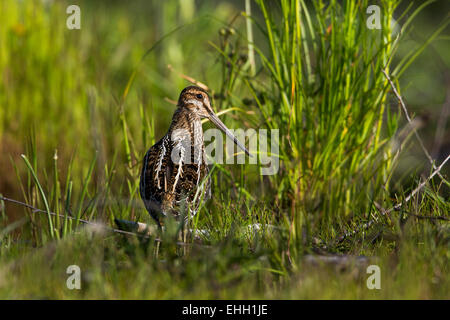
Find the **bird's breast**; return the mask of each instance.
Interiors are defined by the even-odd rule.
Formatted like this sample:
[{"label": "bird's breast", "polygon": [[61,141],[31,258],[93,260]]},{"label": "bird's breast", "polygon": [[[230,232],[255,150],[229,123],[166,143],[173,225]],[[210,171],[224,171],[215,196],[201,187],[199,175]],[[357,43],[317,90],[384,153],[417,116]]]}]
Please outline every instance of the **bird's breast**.
[{"label": "bird's breast", "polygon": [[170,207],[173,208],[182,201],[186,201],[192,203],[201,198],[198,194],[197,189],[200,185],[202,189],[202,193],[209,195],[210,182],[208,178],[208,166],[206,162],[203,141],[203,133],[200,121],[197,126],[193,124],[188,130],[174,130],[166,135],[161,140],[148,150],[143,160],[143,165],[141,173],[140,188],[141,196],[145,203],[151,202],[160,208]]}]

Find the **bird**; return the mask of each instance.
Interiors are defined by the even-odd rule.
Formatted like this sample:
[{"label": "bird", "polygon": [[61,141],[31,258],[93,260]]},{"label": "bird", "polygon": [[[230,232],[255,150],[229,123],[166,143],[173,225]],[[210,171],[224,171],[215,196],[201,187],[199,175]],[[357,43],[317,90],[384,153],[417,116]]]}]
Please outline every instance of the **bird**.
[{"label": "bird", "polygon": [[[143,159],[139,187],[140,195],[148,212],[156,222],[158,226],[162,228],[166,217],[170,215],[179,221],[182,215],[185,220],[196,215],[202,197],[204,201],[211,198],[211,184],[204,143],[202,124],[201,120],[207,118],[229,137],[240,148],[249,156],[252,156],[242,143],[237,139],[213,111],[210,97],[207,91],[197,86],[188,86],[181,91],[168,131],[162,138],[147,151]],[[188,210],[188,214],[183,214],[183,208]]]}]

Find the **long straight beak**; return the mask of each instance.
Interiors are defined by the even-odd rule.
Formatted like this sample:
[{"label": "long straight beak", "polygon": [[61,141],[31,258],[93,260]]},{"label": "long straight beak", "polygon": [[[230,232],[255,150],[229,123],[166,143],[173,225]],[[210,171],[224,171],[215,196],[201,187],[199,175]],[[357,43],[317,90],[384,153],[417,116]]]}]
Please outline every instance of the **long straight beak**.
[{"label": "long straight beak", "polygon": [[242,143],[236,138],[224,124],[214,113],[210,112],[209,115],[209,119],[221,130],[231,139],[233,140],[235,144],[245,152],[248,156],[252,157],[252,156]]}]

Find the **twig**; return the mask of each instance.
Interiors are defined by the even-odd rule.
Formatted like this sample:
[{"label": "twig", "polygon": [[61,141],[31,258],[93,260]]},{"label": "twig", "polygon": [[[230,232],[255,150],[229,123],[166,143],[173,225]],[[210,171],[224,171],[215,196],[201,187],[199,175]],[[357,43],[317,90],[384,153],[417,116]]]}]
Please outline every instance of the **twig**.
[{"label": "twig", "polygon": [[[179,72],[177,72],[179,76],[188,81],[205,90],[206,91],[210,91],[209,87],[205,84],[197,80],[192,77],[186,75]],[[170,71],[175,71],[173,67],[170,64],[167,66]]]},{"label": "twig", "polygon": [[[8,202],[17,204],[25,207],[31,209],[33,213],[47,213],[47,211],[39,209],[28,204],[17,200],[8,198],[3,196],[0,196],[0,200],[6,201]],[[104,227],[104,228],[113,232],[128,234],[133,235],[141,236],[141,235],[134,233],[113,228],[105,226],[105,225],[82,219],[77,219],[79,220],[79,222],[90,225]],[[53,213],[55,212],[50,212],[50,215],[57,216],[62,217],[60,218],[65,218],[65,216],[61,214]],[[74,220],[76,219],[75,217],[67,216],[68,219]]]},{"label": "twig", "polygon": [[407,211],[403,212],[406,214],[414,217],[420,219],[437,220],[450,221],[450,219],[442,216],[429,216],[419,215],[409,212],[405,212]]},{"label": "twig", "polygon": [[[445,160],[433,172],[428,178],[417,186],[403,201],[399,203],[387,210],[381,210],[380,214],[383,216],[387,216],[393,211],[398,210],[415,196],[437,173],[438,175],[440,171],[446,163],[446,162],[450,160],[450,153]],[[372,219],[367,222],[359,226],[355,229],[351,231],[344,234],[337,239],[336,244],[339,244],[346,239],[362,231],[368,230],[376,221]],[[442,220],[448,220],[441,216]],[[417,216],[421,217],[425,218],[425,216]],[[435,219],[439,219],[436,216]]]},{"label": "twig", "polygon": [[445,129],[448,117],[450,113],[450,76],[446,75],[448,85],[447,88],[447,92],[445,101],[442,107],[441,113],[438,121],[432,151],[431,153],[433,157],[436,157],[441,147],[442,143],[444,139]]},{"label": "twig", "polygon": [[[135,236],[148,239],[151,237],[150,236],[143,234],[136,233],[118,229],[107,226],[103,224],[90,221],[82,219],[78,219],[78,221],[85,224],[94,226],[99,227],[112,232],[127,235]],[[33,213],[47,213],[47,211],[36,208],[26,203],[13,199],[8,198],[0,195],[0,200],[6,201],[12,203],[20,205],[25,207],[31,209]],[[181,242],[176,242],[177,245],[184,246],[188,246],[192,245],[191,243]],[[51,215],[60,217],[65,218],[65,215],[59,214],[53,212],[49,212]],[[157,242],[163,242],[160,238],[153,239]],[[66,217],[74,221],[76,218],[69,216]]]},{"label": "twig", "polygon": [[[419,219],[440,220],[446,221],[450,221],[450,219],[442,216],[432,216],[418,215],[410,212],[404,211],[403,212],[403,213],[415,217]],[[374,203],[375,207],[380,211],[381,215],[381,216],[385,216],[387,212],[382,207],[379,203],[375,202]]]},{"label": "twig", "polygon": [[[390,84],[393,91],[395,95],[399,101],[405,114],[407,120],[410,124],[415,135],[422,149],[432,166],[433,171],[434,170],[436,169],[435,162],[425,147],[422,140],[419,135],[415,126],[413,126],[411,118],[410,119],[409,114],[405,104],[402,98],[398,92],[393,82],[387,73],[386,70],[383,69],[381,70]],[[446,181],[446,179],[438,172],[439,177],[443,180]]]}]

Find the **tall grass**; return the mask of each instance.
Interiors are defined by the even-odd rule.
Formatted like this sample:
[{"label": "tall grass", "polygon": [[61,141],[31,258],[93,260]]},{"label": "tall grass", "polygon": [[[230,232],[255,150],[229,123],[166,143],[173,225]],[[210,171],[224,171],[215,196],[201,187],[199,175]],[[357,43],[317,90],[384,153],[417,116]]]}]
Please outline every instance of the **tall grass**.
[{"label": "tall grass", "polygon": [[265,25],[260,27],[265,41],[270,47],[266,54],[262,49],[256,49],[261,61],[260,81],[254,81],[250,76],[239,74],[252,95],[260,126],[266,128],[281,128],[280,157],[291,161],[282,161],[281,174],[271,177],[273,188],[281,201],[286,201],[288,206],[301,207],[307,212],[322,216],[325,223],[350,214],[356,210],[368,211],[371,199],[384,198],[379,187],[384,184],[392,165],[389,141],[397,129],[395,113],[386,117],[386,81],[381,70],[390,67],[386,64],[394,51],[390,18],[396,3],[386,2],[383,6],[382,30],[370,30],[365,26],[367,2],[346,1],[342,4],[332,1],[327,5],[319,1],[311,8],[301,1],[281,1],[279,10],[268,9],[269,3],[258,1],[259,6],[263,14]]},{"label": "tall grass", "polygon": [[[139,12],[148,5],[144,2],[128,7],[125,15],[118,6],[105,7],[105,3],[82,2],[82,30],[65,30],[65,2],[0,2],[0,68],[3,78],[0,90],[0,148],[12,156],[8,163],[14,176],[15,190],[26,203],[43,211],[25,210],[25,219],[11,223],[1,202],[0,261],[5,262],[22,256],[27,263],[3,291],[0,267],[0,293],[10,297],[9,288],[18,296],[178,298],[197,297],[339,297],[344,286],[348,297],[378,297],[361,289],[360,276],[346,274],[338,279],[327,269],[311,270],[303,258],[306,254],[319,251],[383,256],[380,262],[386,268],[393,263],[388,255],[402,249],[397,272],[413,273],[424,285],[423,291],[395,273],[385,277],[396,297],[402,297],[402,288],[411,288],[411,295],[445,296],[448,271],[442,254],[445,245],[444,222],[419,224],[403,215],[381,218],[375,204],[388,208],[406,196],[407,191],[392,186],[392,174],[406,140],[399,141],[400,110],[390,104],[390,87],[381,70],[386,70],[396,81],[430,42],[447,27],[446,20],[423,45],[404,58],[395,55],[411,22],[431,1],[415,9],[410,6],[392,23],[399,1],[381,1],[381,30],[371,30],[366,27],[368,1],[245,1],[245,12],[236,16],[228,3],[196,5],[195,1],[184,1],[180,9],[177,2],[166,1],[144,16]],[[215,105],[231,128],[280,129],[279,173],[261,177],[258,165],[213,165],[213,199],[204,205],[191,225],[207,231],[199,246],[196,237],[189,238],[181,250],[174,233],[161,234],[162,240],[128,237],[82,226],[91,221],[114,228],[114,218],[153,223],[138,197],[138,177],[143,153],[166,132],[180,89],[187,84],[185,74],[209,85]],[[439,185],[431,185],[422,196],[415,197],[403,210],[443,217],[448,211],[448,202],[439,195]],[[59,289],[60,272],[64,265],[76,263],[89,270],[86,291],[71,294]],[[379,218],[375,227],[341,246],[332,245],[338,235],[371,217]],[[36,289],[27,286],[35,269],[50,268]],[[431,275],[444,283],[431,293]],[[404,263],[413,251],[416,268]],[[421,238],[427,243],[416,253],[414,248]],[[320,290],[326,281],[335,281],[333,288]],[[35,257],[24,254],[40,247]],[[49,255],[53,265],[45,266]]]},{"label": "tall grass", "polygon": [[[128,9],[140,19],[128,21],[117,6],[108,7],[107,3],[80,2],[83,17],[81,30],[70,31],[65,26],[67,15],[64,11],[70,2],[21,2],[2,1],[0,15],[3,21],[0,33],[0,67],[2,78],[0,94],[1,107],[0,147],[3,153],[11,153],[14,164],[2,156],[2,166],[15,169],[23,184],[22,190],[7,174],[5,178],[16,187],[12,195],[23,197],[31,205],[44,208],[44,202],[33,181],[39,182],[52,210],[58,214],[72,214],[76,221],[65,223],[65,230],[70,232],[71,226],[76,227],[80,218],[98,218],[112,222],[115,215],[135,220],[137,204],[141,202],[137,195],[139,162],[145,152],[166,129],[175,106],[163,100],[168,96],[175,101],[184,80],[178,76],[178,71],[194,62],[203,67],[194,69],[196,77],[209,67],[200,56],[188,60],[180,54],[181,46],[189,52],[199,47],[179,31],[168,37],[141,61],[148,48],[178,27],[175,23],[178,19],[179,11],[173,3],[158,6],[158,11],[150,11],[145,17],[139,13],[140,7],[147,7],[144,0]],[[193,1],[185,1],[181,31],[194,32],[206,29],[212,31],[199,33],[198,42],[215,35],[217,29],[207,27],[218,23],[205,17],[194,24],[187,22],[195,16]],[[61,227],[56,216],[45,222],[31,214],[36,221],[32,226],[51,238],[56,236],[53,229],[47,230],[45,224]],[[121,100],[133,72],[138,76],[125,100]],[[215,9],[217,18],[229,14],[228,6],[220,6]],[[20,154],[25,154],[31,165],[25,166]],[[108,9],[108,15],[97,19],[96,14]],[[170,51],[166,60],[157,57],[166,57],[161,51]],[[166,67],[170,62],[175,73]],[[32,169],[37,176],[37,180],[31,175]],[[111,20],[118,23],[113,29]],[[210,13],[207,6],[204,11]]]},{"label": "tall grass", "polygon": [[[389,84],[382,71],[389,71],[397,49],[407,28],[418,13],[432,1],[426,3],[414,10],[409,6],[396,21],[393,14],[400,1],[381,1],[381,29],[370,29],[366,26],[368,1],[315,1],[311,3],[302,1],[282,1],[275,3],[256,0],[263,17],[263,23],[246,14],[260,34],[260,39],[253,44],[259,60],[259,69],[255,77],[247,66],[239,65],[238,50],[224,45],[217,50],[222,54],[224,65],[229,65],[226,98],[227,104],[231,106],[243,104],[241,97],[249,93],[252,97],[247,102],[255,115],[249,122],[260,128],[280,129],[280,152],[281,166],[279,174],[269,177],[270,185],[267,195],[275,195],[276,204],[287,211],[292,238],[300,237],[305,224],[305,217],[314,216],[313,220],[320,224],[322,230],[335,235],[339,230],[334,228],[350,217],[365,219],[375,211],[374,202],[391,205],[390,181],[399,151],[395,137],[398,128],[400,109],[390,108],[388,102]],[[394,69],[393,75],[398,76],[410,65],[423,47],[403,58]],[[445,21],[431,37],[430,42],[448,25]]]}]

